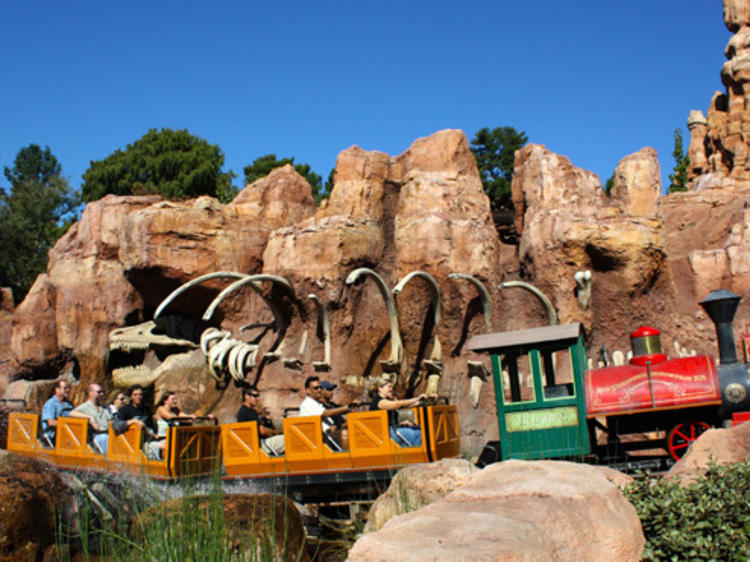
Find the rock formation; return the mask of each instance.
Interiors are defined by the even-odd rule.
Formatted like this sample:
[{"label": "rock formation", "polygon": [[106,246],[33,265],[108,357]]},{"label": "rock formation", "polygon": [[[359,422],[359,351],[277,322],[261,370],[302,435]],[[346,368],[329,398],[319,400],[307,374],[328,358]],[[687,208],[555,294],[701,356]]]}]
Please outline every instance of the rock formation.
[{"label": "rock formation", "polygon": [[461,560],[469,553],[472,560],[639,560],[646,543],[636,512],[618,488],[623,475],[609,469],[564,462],[540,461],[507,461],[489,466],[470,477],[468,482],[443,498],[415,511],[392,518],[380,531],[367,534],[358,540],[349,553],[349,561],[402,560]]},{"label": "rock formation", "polygon": [[724,0],[724,21],[728,29],[734,33],[727,44],[724,53],[727,59],[721,69],[721,78],[726,93],[716,92],[711,101],[706,119],[700,111],[691,110],[688,122],[691,138],[688,153],[690,159],[689,178],[695,188],[710,186],[727,185],[727,179],[733,182],[750,180],[750,14],[746,0]]}]

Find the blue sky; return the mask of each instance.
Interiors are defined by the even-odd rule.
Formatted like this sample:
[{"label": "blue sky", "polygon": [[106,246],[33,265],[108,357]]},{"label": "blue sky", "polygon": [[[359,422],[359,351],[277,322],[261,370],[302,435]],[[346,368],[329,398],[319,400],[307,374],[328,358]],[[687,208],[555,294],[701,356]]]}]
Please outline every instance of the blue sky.
[{"label": "blue sky", "polygon": [[240,185],[243,167],[261,155],[293,156],[326,178],[339,152],[353,145],[394,155],[405,151],[414,140],[445,128],[461,128],[470,139],[480,127],[513,126],[526,132],[530,140],[570,158],[574,165],[596,172],[604,183],[620,159],[648,145],[658,150],[664,181],[672,169],[673,129],[681,126],[687,143],[686,119],[691,108],[706,111],[714,90],[723,90],[719,74],[730,32],[724,27],[720,0],[630,0],[623,2],[538,0],[363,2],[213,2],[183,1],[121,2],[1,1],[0,167],[10,166],[19,149],[31,143],[49,146],[63,166],[63,173],[77,189],[90,161],[101,159],[143,136],[151,127],[184,129],[220,146]]}]

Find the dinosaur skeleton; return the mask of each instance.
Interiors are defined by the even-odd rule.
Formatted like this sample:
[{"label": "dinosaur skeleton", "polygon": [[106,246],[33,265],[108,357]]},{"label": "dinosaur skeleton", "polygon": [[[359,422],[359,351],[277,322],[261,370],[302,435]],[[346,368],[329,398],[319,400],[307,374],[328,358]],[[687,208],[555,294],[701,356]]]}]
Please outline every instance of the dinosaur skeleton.
[{"label": "dinosaur skeleton", "polygon": [[592,282],[592,273],[588,270],[583,271],[577,271],[574,275],[574,279],[577,285],[576,290],[576,294],[579,304],[583,310],[589,310],[590,305]]},{"label": "dinosaur skeleton", "polygon": [[259,274],[255,275],[244,275],[221,291],[215,298],[206,310],[203,316],[204,322],[209,320],[220,303],[229,295],[243,286],[248,285],[258,294],[271,311],[273,315],[277,338],[268,351],[263,355],[270,359],[278,359],[281,355],[281,351],[276,351],[283,346],[286,330],[286,326],[283,317],[278,309],[272,301],[266,297],[260,289],[259,281],[269,281],[280,285],[294,295],[292,285],[284,278],[276,275]]},{"label": "dinosaur skeleton", "polygon": [[500,289],[519,287],[524,289],[535,295],[541,302],[547,311],[549,325],[557,325],[559,322],[557,313],[549,298],[540,290],[532,285],[523,281],[509,281],[498,284]]},{"label": "dinosaur skeleton", "polygon": [[[173,351],[183,351],[199,347],[191,340],[173,338],[166,334],[158,333],[157,326],[166,323],[162,314],[173,301],[188,289],[211,279],[228,278],[236,280],[221,291],[209,306],[203,316],[204,321],[210,320],[219,304],[228,296],[242,286],[248,285],[257,293],[272,312],[274,319],[272,326],[278,336],[265,356],[271,359],[280,357],[286,333],[286,326],[283,317],[274,303],[263,294],[260,288],[260,282],[269,281],[279,285],[293,295],[292,285],[283,277],[263,274],[251,275],[229,271],[219,271],[200,276],[182,285],[170,293],[155,310],[154,321],[115,330],[110,333],[110,349],[127,353],[136,350],[167,348]],[[230,333],[209,327],[200,337],[200,347],[206,358],[210,374],[220,382],[226,373],[236,380],[243,380],[257,363],[258,345],[232,338]],[[159,371],[144,363],[138,365],[114,369],[112,373],[115,386],[127,387],[137,383],[146,386],[152,384],[160,375]],[[266,324],[252,324],[244,327],[239,331],[257,326],[270,327]],[[304,352],[305,339],[303,335],[302,349]]]},{"label": "dinosaur skeleton", "polygon": [[109,333],[109,352],[108,363],[113,366],[112,377],[114,385],[119,388],[127,388],[137,383],[146,386],[151,384],[162,374],[157,370],[160,363],[159,355],[189,351],[198,347],[191,339],[171,336],[186,331],[186,323],[172,317],[164,317],[154,321],[150,321],[133,326],[115,329]]},{"label": "dinosaur skeleton", "polygon": [[426,392],[427,396],[437,395],[438,386],[443,371],[442,354],[442,350],[438,335],[439,326],[441,318],[442,297],[439,285],[433,276],[425,272],[417,270],[409,273],[399,281],[392,291],[394,296],[399,295],[410,281],[416,277],[420,277],[426,280],[430,289],[432,304],[434,312],[433,326],[434,334],[434,341],[430,357],[422,362],[428,374]]},{"label": "dinosaur skeleton", "polygon": [[[134,326],[113,330],[110,334],[110,351],[139,352],[145,356],[148,351],[159,350],[169,353],[189,351],[199,347],[204,354],[211,375],[220,383],[227,375],[237,381],[244,380],[257,363],[259,350],[258,342],[269,329],[276,331],[276,339],[263,357],[268,360],[282,358],[287,368],[299,369],[302,365],[302,359],[284,354],[288,324],[276,305],[261,289],[261,282],[270,282],[279,285],[294,298],[294,290],[290,282],[281,276],[265,274],[250,275],[229,271],[220,271],[200,276],[180,286],[167,296],[154,313],[154,320]],[[251,343],[234,338],[229,331],[210,326],[201,335],[191,334],[192,339],[176,336],[175,323],[183,322],[195,327],[191,322],[161,315],[174,300],[188,289],[206,281],[226,277],[235,280],[217,295],[203,314],[202,321],[209,321],[221,302],[247,284],[263,301],[273,315],[273,322],[248,324],[239,330],[262,327],[264,331]],[[436,394],[443,370],[442,347],[438,336],[442,310],[442,297],[439,285],[433,276],[423,271],[413,271],[404,276],[391,291],[376,272],[367,268],[357,268],[347,276],[345,283],[348,287],[365,277],[372,277],[384,301],[389,320],[391,349],[388,359],[381,361],[382,377],[397,379],[400,374],[403,357],[403,345],[399,330],[396,298],[414,277],[421,277],[428,283],[434,314],[434,334],[430,356],[421,363],[428,374],[426,394]],[[331,332],[329,307],[321,302],[315,294],[309,294],[308,299],[313,301],[317,314],[317,333],[322,333],[324,344],[324,359],[312,363],[315,371],[329,371],[331,367]],[[160,375],[158,369],[151,369],[144,360],[142,365],[114,368],[111,375],[116,386],[125,387],[138,383],[145,386],[153,383]],[[473,407],[477,408],[481,386],[489,379],[489,372],[482,362],[469,360],[467,364],[470,383],[469,397]],[[489,330],[492,324],[492,303],[490,295],[484,284],[473,276],[453,272],[448,278],[470,282],[475,287],[481,300],[485,326]],[[541,301],[547,311],[550,326],[558,323],[558,316],[549,298],[534,286],[522,281],[510,281],[499,284],[500,289],[519,287],[529,291]],[[585,306],[590,295],[590,272],[577,272],[575,279],[580,289],[578,295],[581,306]],[[304,357],[307,349],[308,330],[304,330],[297,353],[299,357]],[[305,314],[301,307],[303,322]]]},{"label": "dinosaur skeleton", "polygon": [[[468,360],[467,364],[470,381],[469,398],[473,408],[478,407],[481,390],[485,382],[489,381],[489,372],[483,362],[475,360]],[[486,330],[490,330],[492,325],[492,302],[489,292],[484,284],[476,278],[466,274],[454,273],[449,275],[449,278],[464,280],[469,282],[476,288],[482,303],[482,307]]]},{"label": "dinosaur skeleton", "polygon": [[400,374],[403,352],[403,346],[399,331],[397,312],[395,302],[391,293],[384,281],[377,273],[370,269],[366,268],[358,268],[351,272],[345,281],[346,285],[351,285],[357,281],[361,276],[371,276],[375,282],[385,302],[390,324],[391,350],[390,356],[387,360],[381,361],[381,367],[384,372],[389,373]]},{"label": "dinosaur skeleton", "polygon": [[331,345],[330,322],[328,307],[321,302],[317,295],[310,293],[307,298],[314,302],[318,315],[318,325],[322,325],[324,341],[324,356],[323,361],[314,361],[313,366],[316,371],[329,371],[331,367]]},{"label": "dinosaur skeleton", "polygon": [[222,374],[228,372],[234,380],[239,381],[244,380],[251,369],[255,367],[259,345],[245,342],[232,338],[230,332],[211,327],[205,330],[201,337],[201,349],[206,357],[211,375],[220,383],[223,378]]}]

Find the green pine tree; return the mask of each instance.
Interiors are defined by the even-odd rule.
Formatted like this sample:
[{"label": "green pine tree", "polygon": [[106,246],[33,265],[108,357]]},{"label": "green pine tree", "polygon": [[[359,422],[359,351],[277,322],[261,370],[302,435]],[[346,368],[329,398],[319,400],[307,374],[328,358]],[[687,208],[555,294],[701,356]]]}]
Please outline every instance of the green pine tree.
[{"label": "green pine tree", "polygon": [[526,144],[528,139],[525,133],[514,128],[506,126],[492,129],[485,127],[476,132],[474,138],[471,142],[471,149],[476,159],[484,189],[490,199],[493,209],[510,208],[510,190],[514,167],[514,152]]},{"label": "green pine tree", "polygon": [[74,211],[80,203],[77,194],[72,191],[67,181],[62,175],[61,165],[48,147],[41,149],[37,144],[31,144],[19,151],[11,168],[5,167],[4,174],[10,185],[9,191],[0,189],[0,261],[4,265],[0,270],[0,286],[12,287],[15,303],[21,302],[38,275],[46,270],[49,250],[75,219]]},{"label": "green pine tree", "polygon": [[83,175],[82,193],[85,202],[97,200],[107,194],[126,195],[159,194],[168,199],[180,200],[205,195],[216,197],[223,202],[228,202],[236,195],[237,189],[231,185],[234,173],[221,171],[224,161],[224,155],[219,147],[191,134],[186,130],[174,130],[166,128],[161,130],[151,129],[142,137],[122,150],[117,150],[102,161],[92,161],[90,167]]},{"label": "green pine tree", "polygon": [[683,138],[680,128],[674,128],[674,149],[672,153],[675,163],[672,174],[669,175],[670,183],[668,190],[669,193],[687,190],[689,158],[684,152]]}]

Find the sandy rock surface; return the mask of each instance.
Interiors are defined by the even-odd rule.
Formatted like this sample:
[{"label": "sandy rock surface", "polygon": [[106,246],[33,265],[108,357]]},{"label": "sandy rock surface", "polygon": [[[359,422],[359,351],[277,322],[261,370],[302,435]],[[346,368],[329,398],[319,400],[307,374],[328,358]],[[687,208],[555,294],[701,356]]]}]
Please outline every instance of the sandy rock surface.
[{"label": "sandy rock surface", "polygon": [[472,476],[468,482],[445,497],[417,511],[393,518],[381,530],[364,536],[356,542],[349,555],[349,561],[412,560],[463,560],[470,554],[471,560],[568,560],[572,561],[639,560],[646,543],[635,510],[603,471],[588,465],[549,461],[508,461],[489,466]]}]

